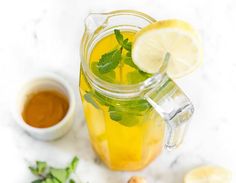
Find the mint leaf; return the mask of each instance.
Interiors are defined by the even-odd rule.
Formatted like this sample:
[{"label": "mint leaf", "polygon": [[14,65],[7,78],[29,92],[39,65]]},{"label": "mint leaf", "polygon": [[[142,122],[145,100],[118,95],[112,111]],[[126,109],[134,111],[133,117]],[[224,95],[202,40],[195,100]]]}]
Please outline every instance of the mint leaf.
[{"label": "mint leaf", "polygon": [[127,37],[124,41],[124,39],[123,36],[120,31],[120,30],[115,29],[114,32],[114,33],[116,37],[116,39],[120,46],[121,46],[126,49],[126,50],[131,51],[132,43],[128,41]]},{"label": "mint leaf", "polygon": [[139,100],[135,100],[129,101],[127,102],[125,108],[126,108],[125,110],[131,111],[136,113],[139,112],[145,111],[149,109],[152,106],[146,101],[148,100],[142,99],[137,99]]},{"label": "mint leaf", "polygon": [[62,183],[60,181],[54,178],[52,178],[53,182],[54,183]]},{"label": "mint leaf", "polygon": [[73,173],[75,171],[79,161],[79,158],[78,157],[74,157],[70,165],[70,167]]},{"label": "mint leaf", "polygon": [[133,62],[132,58],[130,57],[125,57],[124,62],[126,64],[134,68],[136,68],[136,66]]},{"label": "mint leaf", "polygon": [[[38,179],[35,180],[30,183],[67,183],[70,177],[70,174],[74,172],[77,166],[79,160],[78,157],[74,157],[73,159],[67,168],[62,169],[60,168],[52,168],[54,167],[46,168],[48,167],[46,162],[36,161],[36,168],[30,166],[29,168],[32,173],[37,176],[38,176]],[[73,183],[72,181],[71,183]]]},{"label": "mint leaf", "polygon": [[93,95],[101,105],[105,105],[111,108],[108,110],[113,111],[118,110],[122,112],[130,113],[139,115],[141,114],[137,114],[148,109],[149,107],[150,109],[150,104],[144,99],[137,99],[127,100],[123,101],[110,98],[96,91],[93,94]]},{"label": "mint leaf", "polygon": [[31,166],[29,168],[32,174],[36,175],[36,176],[40,175],[44,173],[46,168],[47,168],[47,163],[45,162],[40,161],[36,161],[36,167],[35,168]]},{"label": "mint leaf", "polygon": [[103,55],[101,57],[98,63],[97,64],[98,69],[100,73],[105,73],[109,72],[113,70],[119,65],[121,58],[121,51],[117,49],[115,50],[114,50]]},{"label": "mint leaf", "polygon": [[126,45],[128,42],[128,38],[124,39],[126,40],[123,40],[122,46]]},{"label": "mint leaf", "polygon": [[109,100],[110,102],[109,98],[103,95],[96,91],[95,92],[94,90],[93,95],[101,105],[104,105],[109,106],[110,104]]},{"label": "mint leaf", "polygon": [[[127,50],[129,52],[126,57],[130,57],[124,59],[126,63],[132,67],[136,67],[135,66],[132,61],[131,55],[132,43],[126,38],[125,40],[124,38],[120,31],[120,30],[115,29],[114,32],[115,36],[117,41],[121,47],[112,51],[109,52],[102,55],[99,61],[96,65],[97,68],[99,72],[100,73],[98,74],[96,71],[97,70],[92,68],[92,69],[96,75],[101,76],[99,74],[103,74],[108,73],[112,71],[121,63],[122,55],[123,48]],[[105,79],[101,77],[101,78],[105,80]]]},{"label": "mint leaf", "polygon": [[53,177],[48,177],[50,178],[45,178],[47,179],[41,182],[43,183],[65,183],[67,182],[62,182]]},{"label": "mint leaf", "polygon": [[37,168],[31,167],[32,166],[28,167],[30,169],[31,173],[35,175],[39,175]]},{"label": "mint leaf", "polygon": [[74,157],[70,164],[67,168],[67,172],[68,176],[68,178],[70,174],[74,172],[75,172],[76,169],[79,161],[79,158],[78,157]]},{"label": "mint leaf", "polygon": [[62,183],[65,183],[68,177],[67,176],[67,171],[64,169],[51,168],[50,170],[50,174],[55,178]]},{"label": "mint leaf", "polygon": [[84,95],[84,99],[89,103],[92,104],[95,108],[99,109],[99,107],[95,100],[94,101],[92,93],[88,92]]},{"label": "mint leaf", "polygon": [[[128,41],[128,39],[125,40],[123,41],[123,45],[122,46],[123,46],[123,48],[125,48],[127,51],[131,51],[132,48],[132,43]],[[126,41],[127,40],[127,41]]]},{"label": "mint leaf", "polygon": [[122,119],[122,113],[117,110],[114,106],[110,106],[109,109],[109,114],[111,119],[115,121],[121,121]]},{"label": "mint leaf", "polygon": [[127,100],[123,101],[110,98],[96,91],[92,92],[94,93],[91,92],[93,95],[101,105],[104,105],[108,107],[108,110],[110,118],[115,121],[125,126],[130,127],[142,122],[142,116],[146,114],[144,113],[151,108],[150,104],[144,99],[137,99]]},{"label": "mint leaf", "polygon": [[52,178],[48,178],[41,183],[54,183],[53,179]]},{"label": "mint leaf", "polygon": [[77,183],[72,179],[71,180],[70,178],[69,183]]},{"label": "mint leaf", "polygon": [[100,78],[106,81],[113,83],[115,80],[115,71],[113,70],[107,73],[105,73],[101,74],[98,69],[97,67],[97,63],[99,62],[93,62],[90,67],[91,67],[93,73]]},{"label": "mint leaf", "polygon": [[122,47],[123,43],[123,36],[120,32],[120,30],[116,29],[115,28],[114,33],[117,41]]},{"label": "mint leaf", "polygon": [[132,53],[131,55],[131,51],[128,51],[126,55],[126,57],[131,57]]},{"label": "mint leaf", "polygon": [[128,51],[125,58],[124,59],[124,63],[130,66],[131,67],[136,68],[134,69],[138,69],[136,65],[134,63],[131,56],[131,52],[129,51]]},{"label": "mint leaf", "polygon": [[117,122],[120,123],[120,124],[125,126],[127,127],[131,127],[136,125],[140,123],[141,122],[139,118],[139,116],[136,116],[125,113],[122,113],[123,119]]},{"label": "mint leaf", "polygon": [[42,183],[43,181],[44,180],[38,179],[31,182],[32,183]]},{"label": "mint leaf", "polygon": [[150,108],[151,107],[149,103],[144,99],[136,99],[121,101],[123,100],[118,100],[111,98],[108,97],[96,91],[93,94],[93,95],[101,105],[105,105],[109,107],[109,111],[114,111],[118,110],[118,111],[123,113],[124,112],[135,115],[140,115],[140,112],[142,112]]},{"label": "mint leaf", "polygon": [[44,173],[44,172],[47,167],[47,163],[45,162],[40,161],[36,161],[37,169],[38,173],[40,174]]},{"label": "mint leaf", "polygon": [[129,127],[133,126],[140,122],[141,121],[137,118],[140,116],[135,116],[135,114],[131,113],[128,112],[130,111],[126,111],[122,110],[121,106],[118,107],[110,106],[109,109],[110,118],[115,121],[121,124],[122,125]]}]

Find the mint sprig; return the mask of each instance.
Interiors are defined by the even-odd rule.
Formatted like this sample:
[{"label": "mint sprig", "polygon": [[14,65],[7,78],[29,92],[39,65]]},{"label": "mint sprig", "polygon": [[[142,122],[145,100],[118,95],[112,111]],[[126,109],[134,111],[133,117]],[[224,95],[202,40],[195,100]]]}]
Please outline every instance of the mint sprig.
[{"label": "mint sprig", "polygon": [[[151,107],[149,103],[144,99],[140,98],[129,100],[117,100],[106,96],[96,91],[92,90],[91,91],[86,93],[87,94],[89,93],[91,100],[87,101],[88,100],[85,100],[96,108],[96,105],[101,104],[99,105],[104,105],[108,107],[108,112],[111,119],[125,126],[133,126],[139,123],[140,121],[140,116],[144,116],[144,115]],[[90,101],[92,100],[93,102]]]},{"label": "mint sprig", "polygon": [[122,45],[124,40],[123,36],[119,30],[115,29],[114,32],[117,42],[121,45]]},{"label": "mint sprig", "polygon": [[36,167],[32,167],[30,166],[29,168],[32,173],[32,174],[36,175],[40,175],[44,173],[44,172],[47,167],[47,163],[45,162],[40,161],[36,161]]},{"label": "mint sprig", "polygon": [[56,168],[48,166],[46,162],[38,161],[36,161],[36,165],[35,167],[31,166],[29,167],[30,171],[38,178],[35,180],[31,182],[33,183],[65,183],[69,181],[70,183],[74,183],[76,182],[72,179],[70,179],[71,174],[75,172],[77,166],[79,161],[78,157],[74,157],[70,164],[65,168]]},{"label": "mint sprig", "polygon": [[[91,67],[93,73],[99,77],[104,80],[112,83],[116,81],[116,74],[115,69],[119,66],[121,79],[120,80],[122,84],[122,69],[125,64],[135,69],[133,71],[127,74],[127,78],[128,84],[138,83],[150,77],[150,75],[139,70],[139,69],[134,63],[132,59],[132,43],[128,39],[123,36],[120,30],[115,29],[114,32],[115,37],[118,44],[117,48],[110,51],[102,55],[98,62],[92,62]],[[140,116],[143,116],[146,111],[150,108],[150,104],[146,100],[142,99],[134,99],[127,101],[122,101],[110,98],[101,94],[96,91],[92,90],[85,93],[84,98],[87,102],[98,110],[100,105],[104,105],[108,107],[109,116],[112,120],[117,122],[125,126],[133,126],[140,122]]]},{"label": "mint sprig", "polygon": [[100,73],[102,74],[107,73],[113,70],[118,66],[120,62],[122,57],[121,58],[121,53],[122,51],[118,49],[116,49],[103,55],[102,56],[97,64],[97,67]]},{"label": "mint sprig", "polygon": [[115,29],[114,32],[116,39],[120,46],[128,51],[131,51],[132,45],[131,41],[130,43],[129,40],[126,38],[125,40],[124,38],[120,31],[121,30]]},{"label": "mint sprig", "polygon": [[119,30],[115,29],[114,32],[116,39],[119,45],[119,48],[113,50],[107,53],[103,54],[97,63],[97,67],[101,75],[102,74],[108,73],[110,72],[117,68],[118,65],[121,65],[123,48],[124,49],[128,51],[128,52],[124,59],[125,60],[127,56],[127,59],[130,60],[126,63],[129,65],[135,65],[133,64],[132,64],[131,53],[132,43],[127,39],[125,39]]}]

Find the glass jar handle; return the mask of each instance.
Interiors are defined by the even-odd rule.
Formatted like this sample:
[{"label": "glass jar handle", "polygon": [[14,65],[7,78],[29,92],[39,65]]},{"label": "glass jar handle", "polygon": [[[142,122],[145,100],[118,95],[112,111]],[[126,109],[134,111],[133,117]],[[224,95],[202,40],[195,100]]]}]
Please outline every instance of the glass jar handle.
[{"label": "glass jar handle", "polygon": [[167,125],[166,147],[169,151],[179,146],[182,141],[187,127],[190,119],[194,111],[194,108],[191,102],[188,98],[176,84],[164,73],[163,79],[159,85],[151,90],[145,94],[145,98],[153,107],[160,115],[163,118]]}]

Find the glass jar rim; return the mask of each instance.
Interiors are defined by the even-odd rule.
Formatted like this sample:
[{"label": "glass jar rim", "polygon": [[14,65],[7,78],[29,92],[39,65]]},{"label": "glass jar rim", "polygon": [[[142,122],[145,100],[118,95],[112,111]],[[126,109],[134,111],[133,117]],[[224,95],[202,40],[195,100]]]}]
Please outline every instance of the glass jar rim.
[{"label": "glass jar rim", "polygon": [[97,90],[113,97],[121,97],[123,98],[136,97],[146,90],[155,86],[160,82],[163,77],[162,74],[158,73],[147,79],[141,82],[134,84],[124,85],[107,82],[108,81],[103,80],[94,74],[90,69],[89,64],[86,63],[86,61],[84,53],[84,45],[87,38],[86,37],[86,21],[90,15],[101,15],[106,16],[105,22],[109,21],[110,18],[123,15],[132,16],[140,18],[150,23],[154,23],[156,20],[148,15],[144,13],[138,11],[132,10],[116,10],[111,12],[103,13],[90,13],[85,19],[85,32],[82,39],[80,47],[81,63],[83,71],[89,83]]}]

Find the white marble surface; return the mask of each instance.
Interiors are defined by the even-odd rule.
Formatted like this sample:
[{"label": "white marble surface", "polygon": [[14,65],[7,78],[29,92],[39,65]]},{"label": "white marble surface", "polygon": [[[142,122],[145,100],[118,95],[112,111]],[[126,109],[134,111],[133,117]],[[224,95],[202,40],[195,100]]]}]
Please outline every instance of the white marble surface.
[{"label": "white marble surface", "polygon": [[[204,164],[214,164],[226,167],[235,173],[236,167],[236,131],[235,109],[236,99],[236,9],[236,0],[230,0],[177,0],[158,0],[154,1],[148,0],[128,0],[124,1],[118,0],[35,0],[0,0],[0,112],[0,178],[2,182],[13,183],[28,183],[33,178],[26,167],[36,160],[44,160],[56,166],[64,166],[74,155],[78,155],[81,159],[78,169],[77,174],[83,182],[96,183],[125,183],[131,175],[142,175],[147,178],[148,183],[183,183],[183,175],[192,168]],[[64,138],[54,142],[43,142],[35,140],[24,133],[16,124],[10,112],[10,101],[16,85],[29,75],[38,71],[47,70],[61,74],[69,80],[76,91],[78,87],[79,59],[79,45],[83,30],[83,20],[89,12],[100,12],[109,11],[116,9],[134,9],[145,12],[158,19],[179,18],[189,21],[198,29],[202,37],[204,46],[204,64],[195,72],[183,79],[176,81],[189,96],[195,105],[196,111],[184,143],[180,148],[170,153],[165,152],[147,168],[140,172],[113,172],[107,169],[96,157],[90,146],[86,127],[82,112],[81,103],[78,98],[78,116],[73,128]]]}]

